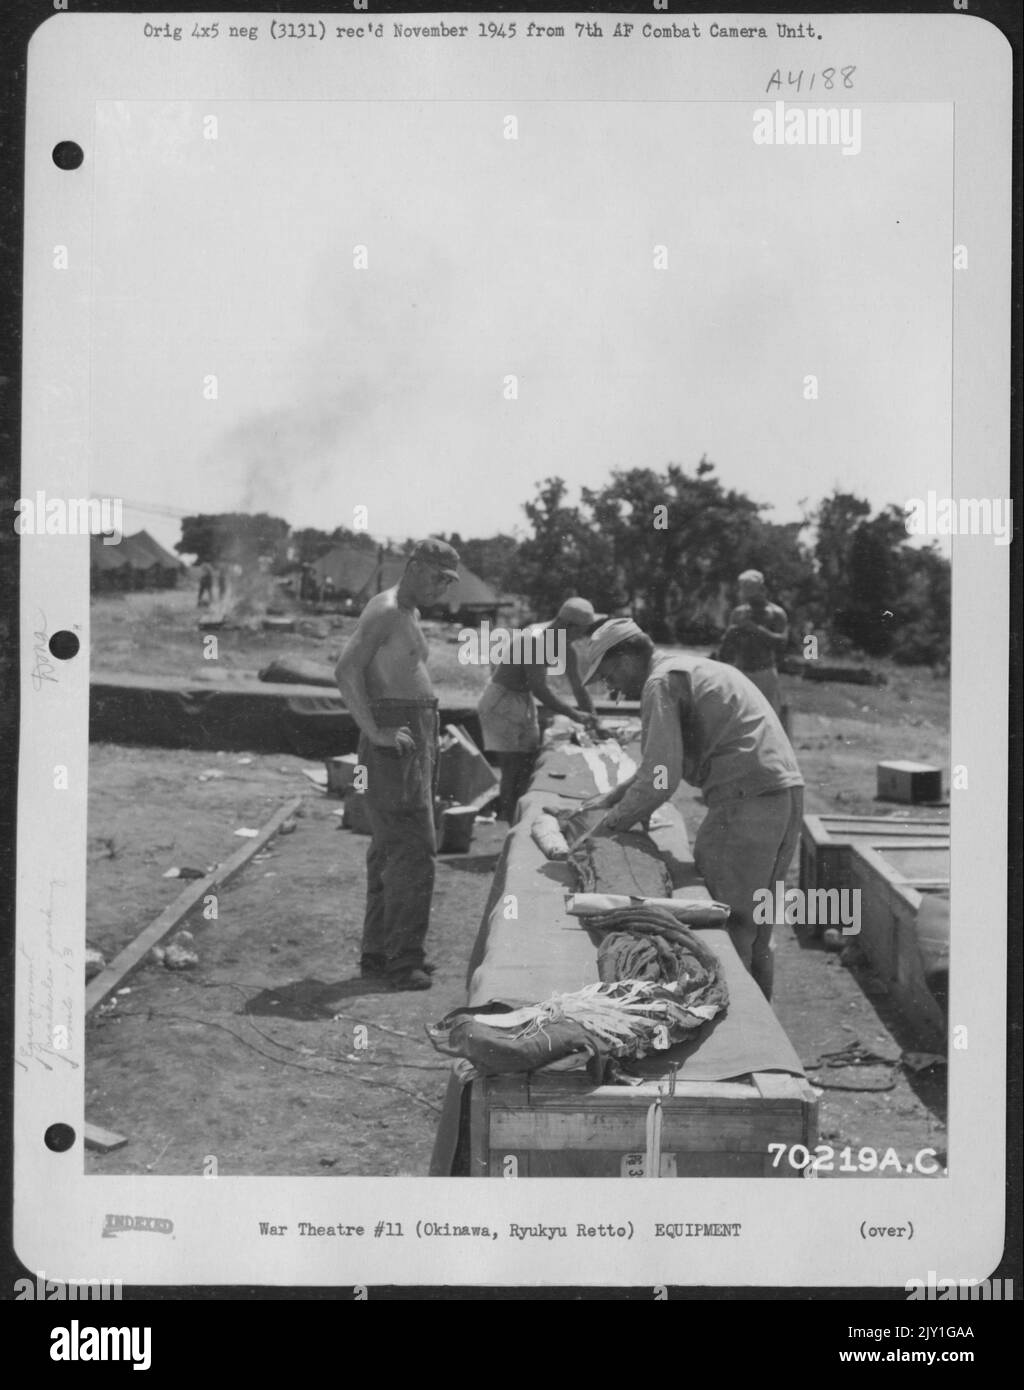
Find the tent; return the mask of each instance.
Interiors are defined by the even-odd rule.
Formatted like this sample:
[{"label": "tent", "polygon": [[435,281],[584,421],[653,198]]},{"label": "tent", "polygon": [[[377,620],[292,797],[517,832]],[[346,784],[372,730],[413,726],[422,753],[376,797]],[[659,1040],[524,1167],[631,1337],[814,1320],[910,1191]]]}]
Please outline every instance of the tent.
[{"label": "tent", "polygon": [[165,549],[145,531],[141,530],[133,535],[124,537],[115,545],[105,545],[101,536],[91,536],[90,558],[91,586],[94,590],[123,590],[149,588],[170,588],[176,586],[184,566],[181,560]]},{"label": "tent", "polygon": [[[329,577],[335,596],[354,599],[364,591],[377,571],[379,561],[377,550],[359,548],[349,545],[338,545],[314,562],[312,569],[317,583],[321,588]],[[371,589],[367,597],[376,590]]]},{"label": "tent", "polygon": [[[409,557],[388,552],[377,552],[341,544],[317,560],[312,567],[318,583],[322,585],[330,577],[335,595],[341,598],[350,598],[361,608],[376,593],[399,584]],[[464,566],[460,564],[460,579],[451,586],[441,604],[424,611],[424,616],[468,622],[478,622],[485,618],[495,623],[503,601],[492,587]]]}]

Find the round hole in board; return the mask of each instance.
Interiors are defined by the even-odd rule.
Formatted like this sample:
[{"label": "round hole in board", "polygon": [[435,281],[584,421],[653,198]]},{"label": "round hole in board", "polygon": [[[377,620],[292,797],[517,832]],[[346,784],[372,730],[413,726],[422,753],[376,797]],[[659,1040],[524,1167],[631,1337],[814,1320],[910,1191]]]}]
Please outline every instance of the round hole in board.
[{"label": "round hole in board", "polygon": [[80,648],[80,640],[76,634],[68,630],[61,630],[51,636],[48,644],[51,654],[56,658],[63,661],[69,660],[77,654]]},{"label": "round hole in board", "polygon": [[76,1138],[75,1130],[69,1125],[62,1123],[54,1123],[47,1128],[44,1135],[44,1141],[47,1148],[54,1152],[64,1152],[68,1150],[74,1145]]},{"label": "round hole in board", "polygon": [[84,153],[81,147],[74,141],[60,141],[55,146],[52,152],[53,161],[58,168],[67,171],[72,171],[79,168],[84,160]]}]

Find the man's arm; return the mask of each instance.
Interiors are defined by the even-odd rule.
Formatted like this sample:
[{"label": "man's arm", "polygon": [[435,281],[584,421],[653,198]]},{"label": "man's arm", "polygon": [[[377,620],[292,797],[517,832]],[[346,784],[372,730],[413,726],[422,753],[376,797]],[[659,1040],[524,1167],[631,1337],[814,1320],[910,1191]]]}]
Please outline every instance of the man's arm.
[{"label": "man's arm", "polygon": [[527,680],[530,693],[544,706],[577,722],[583,723],[588,722],[588,715],[560,700],[547,686],[547,673],[545,667],[537,665],[528,668]]},{"label": "man's arm", "polygon": [[379,609],[364,614],[340,657],[335,669],[335,678],[347,708],[352,714],[361,730],[371,742],[378,746],[392,747],[405,752],[414,745],[410,735],[400,738],[400,731],[380,729],[374,718],[366,685],[366,673],[375,655],[390,635],[398,616],[394,611]]},{"label": "man's arm", "polygon": [[683,763],[683,744],[680,715],[681,701],[685,693],[683,676],[672,672],[666,678],[656,680],[645,694],[642,716],[642,755],[640,767],[627,784],[618,804],[603,820],[600,828],[607,833],[626,829],[646,817],[672,796],[682,779]]},{"label": "man's arm", "polygon": [[748,629],[770,644],[776,652],[784,652],[788,642],[789,631],[788,622],[785,611],[772,604],[767,615],[767,621],[765,625],[757,624],[751,616]]},{"label": "man's arm", "polygon": [[566,671],[576,702],[577,708],[590,715],[595,713],[592,697],[586,687],[581,683],[577,653],[572,644],[567,642],[567,650]]}]

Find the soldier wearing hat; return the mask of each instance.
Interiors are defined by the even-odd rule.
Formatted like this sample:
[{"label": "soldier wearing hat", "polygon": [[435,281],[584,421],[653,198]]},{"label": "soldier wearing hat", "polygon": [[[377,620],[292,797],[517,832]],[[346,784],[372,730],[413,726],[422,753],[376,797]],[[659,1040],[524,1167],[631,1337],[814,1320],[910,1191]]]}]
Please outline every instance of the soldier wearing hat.
[{"label": "soldier wearing hat", "polygon": [[[565,601],[551,621],[525,629],[510,646],[509,653],[496,667],[477,707],[486,751],[496,755],[501,771],[499,817],[511,824],[517,801],[526,792],[541,740],[536,702],[581,724],[593,726],[597,722],[591,698],[580,679],[573,645],[607,616],[596,613],[591,602],[575,596]],[[541,653],[551,654],[552,647],[565,656],[565,667],[577,704],[570,707],[548,688],[548,664]],[[561,640],[553,644],[539,641],[546,628]]]},{"label": "soldier wearing hat", "polygon": [[736,667],[691,654],[658,654],[651,639],[631,620],[614,619],[601,625],[579,649],[580,677],[585,684],[602,677],[610,688],[642,701],[642,761],[634,776],[587,805],[607,809],[593,834],[627,830],[671,797],[682,779],[701,789],[708,809],[693,846],[696,865],[712,897],[731,906],[729,931],[737,952],[767,998],[772,997],[772,924],[755,921],[756,893],[784,879],[798,842],[802,820],[804,783],[791,746],[779,720],[763,694]]},{"label": "soldier wearing hat", "polygon": [[431,537],[415,546],[399,584],[371,598],[336,666],[335,677],[344,700],[360,729],[358,760],[366,771],[366,796],[372,835],[367,855],[367,897],[360,966],[362,977],[377,979],[394,989],[428,989],[432,981],[424,953],[434,881],[436,849],[434,807],[439,733],[438,705],[427,669],[428,644],[419,624],[419,608],[435,605],[458,576],[459,555],[450,545]]}]

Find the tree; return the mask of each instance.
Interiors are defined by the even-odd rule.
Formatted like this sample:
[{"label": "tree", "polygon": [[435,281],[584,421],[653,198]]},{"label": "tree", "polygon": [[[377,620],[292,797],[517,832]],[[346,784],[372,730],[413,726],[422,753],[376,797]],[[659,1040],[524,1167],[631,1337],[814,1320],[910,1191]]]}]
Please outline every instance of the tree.
[{"label": "tree", "polygon": [[611,482],[598,493],[583,492],[598,525],[613,538],[614,560],[630,606],[656,640],[671,640],[682,633],[718,630],[709,610],[721,608],[723,591],[735,577],[737,555],[754,534],[763,505],[734,490],[725,490],[714,473],[714,464],[703,457],[692,477],[678,464],[669,464],[664,476],[648,468],[613,472]]},{"label": "tree", "polygon": [[850,599],[850,552],[854,534],[861,521],[870,515],[870,504],[854,495],[834,491],[830,497],[823,499],[812,518],[817,531],[814,553],[817,565],[822,609],[816,616],[826,628],[833,628],[836,613],[846,610]]},{"label": "tree", "polygon": [[311,564],[329,551],[337,542],[329,533],[312,527],[306,527],[292,532],[289,541],[289,548],[293,553],[295,562],[299,564]]},{"label": "tree", "polygon": [[816,514],[818,533],[815,549],[826,625],[837,643],[846,643],[870,655],[892,654],[895,660],[908,664],[948,662],[950,639],[950,587],[948,563],[934,548],[910,546],[904,510],[890,503],[872,517],[869,503],[852,495],[836,493],[823,501]]},{"label": "tree", "polygon": [[342,526],[337,526],[332,532],[330,538],[332,545],[345,544],[362,550],[375,551],[379,548],[379,543],[366,530],[350,530]]},{"label": "tree", "polygon": [[509,577],[519,549],[519,543],[514,537],[503,534],[484,539],[463,539],[457,532],[447,536],[441,533],[439,538],[446,541],[456,549],[464,566],[501,594],[509,589]]},{"label": "tree", "polygon": [[907,544],[903,549],[902,558],[904,573],[900,602],[896,616],[898,631],[892,654],[895,661],[901,664],[929,664],[948,668],[951,642],[951,578],[950,563],[932,546],[918,547]]},{"label": "tree", "polygon": [[179,554],[194,553],[200,563],[239,563],[250,567],[261,557],[279,558],[287,542],[290,530],[286,520],[264,514],[231,513],[227,514],[200,514],[183,518],[181,539],[174,544]]},{"label": "tree", "polygon": [[529,597],[537,612],[552,614],[569,595],[581,594],[599,607],[617,606],[621,600],[614,570],[612,547],[581,514],[578,508],[565,505],[567,486],[562,478],[550,478],[539,484],[536,499],[523,505],[534,535],[522,542],[509,573],[509,586]]}]

